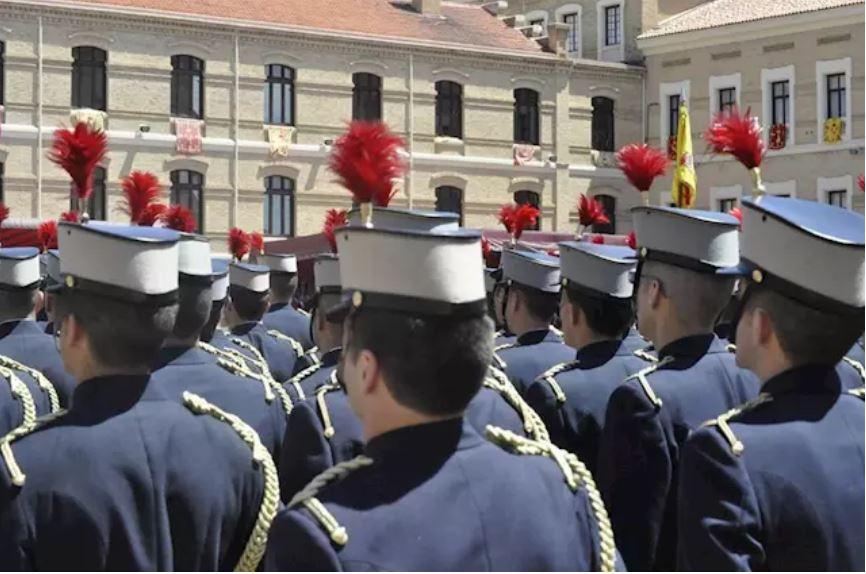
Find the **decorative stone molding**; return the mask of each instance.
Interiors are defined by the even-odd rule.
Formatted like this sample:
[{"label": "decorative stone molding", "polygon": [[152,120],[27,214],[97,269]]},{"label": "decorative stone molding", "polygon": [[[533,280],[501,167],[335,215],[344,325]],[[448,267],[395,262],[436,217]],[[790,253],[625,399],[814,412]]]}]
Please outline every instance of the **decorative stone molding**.
[{"label": "decorative stone molding", "polygon": [[592,164],[597,167],[612,168],[618,168],[618,162],[615,152],[594,150],[593,148],[590,153]]}]

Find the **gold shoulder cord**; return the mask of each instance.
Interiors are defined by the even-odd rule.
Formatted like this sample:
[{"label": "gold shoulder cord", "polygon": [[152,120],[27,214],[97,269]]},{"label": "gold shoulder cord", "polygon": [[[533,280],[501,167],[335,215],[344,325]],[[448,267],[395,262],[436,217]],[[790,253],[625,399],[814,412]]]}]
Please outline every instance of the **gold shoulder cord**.
[{"label": "gold shoulder cord", "polygon": [[228,424],[251,450],[253,459],[258,465],[264,480],[264,494],[252,533],[234,570],[250,572],[256,571],[264,554],[269,530],[279,505],[279,485],[276,467],[271,457],[255,430],[238,417],[219,408],[198,395],[185,391],[182,396],[186,407],[197,414],[210,416],[221,422]]},{"label": "gold shoulder cord", "polygon": [[328,535],[331,541],[338,546],[344,546],[348,541],[348,534],[345,528],[340,525],[336,519],[316,497],[320,490],[330,483],[344,478],[354,471],[372,464],[373,460],[366,456],[360,455],[350,460],[342,462],[324,471],[311,480],[312,481],[294,496],[287,506],[289,508],[302,504],[313,516],[319,523]]},{"label": "gold shoulder cord", "polygon": [[734,408],[729,410],[716,418],[706,422],[701,426],[717,426],[719,430],[729,444],[734,455],[739,456],[744,452],[744,445],[735,435],[729,424],[732,419],[745,412],[772,401],[772,396],[768,393],[761,393],[754,399]]},{"label": "gold shoulder cord", "polygon": [[561,387],[556,381],[554,377],[564,372],[577,369],[581,363],[577,360],[574,361],[561,363],[549,369],[539,376],[536,380],[545,382],[550,386],[553,393],[558,404],[564,404],[566,401],[566,397]]},{"label": "gold shoulder cord", "polygon": [[287,381],[287,384],[294,386],[299,398],[302,399],[306,399],[305,394],[300,384],[305,379],[315,373],[322,368],[322,363],[316,363],[301,371]]},{"label": "gold shoulder cord", "polygon": [[606,573],[615,571],[616,548],[612,529],[608,515],[591,473],[577,456],[547,442],[528,439],[501,428],[489,425],[486,429],[487,438],[504,449],[516,454],[542,456],[552,459],[562,472],[570,489],[575,492],[582,486],[586,490],[597,526],[599,530],[601,570]]},{"label": "gold shoulder cord", "polygon": [[624,382],[629,380],[636,379],[647,397],[654,406],[657,411],[662,407],[663,403],[662,399],[657,396],[646,377],[660,368],[674,360],[670,355],[664,359],[649,366],[626,378]]},{"label": "gold shoulder cord", "polygon": [[549,330],[559,337],[561,338],[565,335],[563,335],[563,331],[559,329],[552,325],[549,325]]},{"label": "gold shoulder cord", "polygon": [[259,349],[250,343],[238,337],[232,337],[231,341],[240,347],[250,352],[254,356],[250,359],[255,362],[260,369],[263,375],[273,379],[273,375],[270,371],[269,366]]},{"label": "gold shoulder cord", "polygon": [[737,348],[735,344],[730,343],[725,346],[727,352],[732,353],[736,353]]},{"label": "gold shoulder cord", "polygon": [[60,409],[59,397],[53,384],[44,374],[35,369],[6,356],[0,355],[0,365],[8,368],[26,373],[33,378],[42,391],[49,397],[50,413],[58,412]]},{"label": "gold shoulder cord", "polygon": [[859,362],[846,356],[842,360],[846,363],[853,367],[857,372],[862,380],[866,380],[866,368]]},{"label": "gold shoulder cord", "polygon": [[862,400],[866,400],[866,387],[861,387],[853,389],[847,391],[850,395],[854,396]]},{"label": "gold shoulder cord", "polygon": [[654,356],[649,352],[648,347],[643,349],[638,349],[633,351],[633,355],[647,362],[652,363],[658,363],[658,358]]},{"label": "gold shoulder cord", "polygon": [[341,390],[341,388],[335,380],[335,370],[332,374],[332,383],[320,386],[315,392],[316,402],[317,406],[323,426],[323,436],[328,439],[332,438],[335,433],[335,428],[333,427],[328,407],[324,396],[329,392]]},{"label": "gold shoulder cord", "polygon": [[497,354],[501,351],[512,348],[518,346],[516,342],[507,343],[500,345],[494,347],[493,352],[493,359],[498,369],[503,370],[507,367],[507,363]]},{"label": "gold shoulder cord", "polygon": [[304,356],[305,352],[302,345],[298,341],[291,337],[287,336],[280,332],[272,329],[267,331],[267,334],[279,341],[285,342],[289,344],[293,349],[295,353],[297,358]]},{"label": "gold shoulder cord", "polygon": [[482,385],[499,393],[519,414],[523,422],[525,433],[535,440],[549,441],[549,434],[544,423],[540,417],[520,395],[505,374],[491,366],[488,370],[488,374]]}]

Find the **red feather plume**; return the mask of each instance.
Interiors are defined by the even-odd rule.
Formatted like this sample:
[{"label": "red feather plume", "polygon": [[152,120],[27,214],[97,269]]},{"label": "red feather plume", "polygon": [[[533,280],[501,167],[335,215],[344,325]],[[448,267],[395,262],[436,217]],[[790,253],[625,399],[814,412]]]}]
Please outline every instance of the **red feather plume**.
[{"label": "red feather plume", "polygon": [[866,191],[866,181],[864,181],[864,174],[862,173],[858,176],[857,180],[857,184],[861,191]]},{"label": "red feather plume", "polygon": [[84,123],[79,123],[71,130],[62,127],[55,131],[52,148],[48,155],[49,159],[67,172],[74,183],[74,192],[78,198],[85,199],[90,196],[92,189],[92,179],[93,171],[104,158],[107,150],[107,140],[105,132],[94,130]]},{"label": "red feather plume", "polygon": [[609,223],[609,219],[605,213],[603,205],[596,199],[583,195],[580,199],[578,207],[578,216],[580,225],[585,227],[597,224],[605,224]]},{"label": "red feather plume", "polygon": [[621,148],[616,155],[620,169],[636,189],[641,192],[648,192],[655,178],[665,174],[668,164],[668,159],[665,153],[658,149],[643,143],[631,143]]},{"label": "red feather plume", "polygon": [[603,244],[605,243],[604,236],[599,234],[592,236],[591,242],[594,244]]},{"label": "red feather plume", "polygon": [[156,222],[161,220],[168,208],[165,204],[159,203],[153,203],[144,208],[138,218],[137,224],[141,226],[153,226]]},{"label": "red feather plume", "polygon": [[332,252],[337,254],[336,236],[335,234],[337,229],[348,224],[348,215],[346,210],[341,210],[331,209],[326,212],[326,216],[323,228],[323,233],[328,241]]},{"label": "red feather plume", "polygon": [[539,215],[539,210],[533,206],[526,204],[518,206],[514,214],[512,222],[512,229],[511,233],[515,240],[519,239],[525,229],[535,226]]},{"label": "red feather plume", "polygon": [[500,208],[499,215],[499,221],[505,228],[508,233],[512,233],[513,229],[514,218],[517,208],[517,204],[505,204]]},{"label": "red feather plume", "polygon": [[762,136],[761,127],[756,117],[752,116],[749,108],[742,116],[736,108],[729,113],[723,112],[716,115],[704,134],[704,138],[712,152],[720,154],[728,154],[732,155],[749,170],[760,166],[766,149]]},{"label": "red feather plume", "polygon": [[193,233],[196,231],[196,221],[190,210],[183,206],[178,204],[172,204],[164,211],[160,217],[160,221],[162,221],[167,228],[182,232]]},{"label": "red feather plume", "polygon": [[9,216],[10,210],[4,203],[0,202],[0,225],[2,225],[2,222],[6,220]]},{"label": "red feather plume", "polygon": [[482,237],[481,241],[482,255],[484,260],[486,261],[490,255],[491,251],[491,247],[488,239]]},{"label": "red feather plume", "polygon": [[249,235],[240,228],[235,227],[230,229],[228,239],[228,247],[235,260],[240,261],[249,253],[251,245],[251,240]]},{"label": "red feather plume", "polygon": [[74,210],[69,210],[71,211],[62,212],[60,216],[59,220],[64,222],[79,223],[80,221],[80,216],[78,211]]},{"label": "red feather plume", "polygon": [[138,224],[141,217],[145,210],[159,199],[161,188],[157,176],[152,173],[136,170],[121,180],[123,196],[118,209],[129,216],[131,223]]},{"label": "red feather plume", "polygon": [[628,235],[626,239],[626,243],[631,249],[635,249],[637,248],[637,244],[636,233],[632,230]]},{"label": "red feather plume", "polygon": [[393,181],[402,175],[404,166],[398,155],[398,150],[405,145],[401,138],[392,134],[384,123],[356,121],[350,124],[347,132],[335,141],[330,159],[330,168],[339,178],[339,183],[348,189],[357,203],[371,203],[376,206],[387,207],[395,193]]},{"label": "red feather plume", "polygon": [[50,249],[56,249],[58,246],[58,225],[56,220],[47,220],[41,223],[40,223],[37,229],[37,237],[40,244],[41,252],[44,252]]},{"label": "red feather plume", "polygon": [[260,254],[264,253],[264,239],[262,233],[255,231],[249,234],[250,238],[251,248]]}]

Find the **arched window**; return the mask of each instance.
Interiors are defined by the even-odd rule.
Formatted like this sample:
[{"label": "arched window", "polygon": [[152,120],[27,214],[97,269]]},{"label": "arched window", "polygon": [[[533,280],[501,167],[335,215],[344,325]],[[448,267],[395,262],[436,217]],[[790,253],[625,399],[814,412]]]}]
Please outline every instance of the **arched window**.
[{"label": "arched window", "polygon": [[592,149],[600,151],[614,151],[615,142],[614,137],[615,126],[614,123],[614,100],[604,97],[593,97],[591,101],[593,109],[592,114]]},{"label": "arched window", "polygon": [[197,225],[197,233],[204,233],[203,216],[203,193],[204,177],[201,173],[190,170],[175,170],[170,173],[171,188],[170,195],[170,202],[173,204],[180,204],[190,210],[194,217]]},{"label": "arched window", "polygon": [[73,108],[87,108],[105,111],[107,102],[106,79],[106,65],[107,55],[105,51],[96,47],[82,46],[72,48],[73,63],[72,68],[72,100],[71,104]]},{"label": "arched window", "polygon": [[540,140],[539,127],[539,95],[537,91],[526,88],[514,89],[514,139],[515,143],[538,145]]},{"label": "arched window", "polygon": [[451,186],[440,186],[435,189],[436,201],[435,207],[436,211],[455,213],[459,215],[461,226],[463,222],[463,191],[457,187]]},{"label": "arched window", "polygon": [[264,124],[295,126],[295,91],[294,87],[295,75],[295,70],[288,66],[274,64],[266,66],[266,81],[264,91]]},{"label": "arched window", "polygon": [[609,224],[599,224],[593,225],[593,232],[596,233],[615,234],[616,230],[616,198],[609,195],[600,194],[593,197],[603,206],[605,214],[609,220]]},{"label": "arched window", "polygon": [[[521,205],[528,204],[541,210],[540,195],[536,192],[525,190],[519,190],[514,193],[514,202]],[[540,213],[535,226],[530,229],[534,230],[540,230],[541,220]]]},{"label": "arched window", "polygon": [[[96,167],[93,172],[92,191],[86,202],[85,208],[91,220],[106,220],[106,170],[101,167]],[[79,209],[78,201],[73,192],[72,188],[73,184],[70,187],[70,210],[75,211]]]},{"label": "arched window", "polygon": [[292,178],[276,175],[265,177],[264,228],[266,235],[294,236],[295,232],[295,182]]},{"label": "arched window", "polygon": [[373,74],[365,73],[353,73],[353,109],[352,116],[353,120],[378,121],[382,119],[382,82],[381,77]]},{"label": "arched window", "polygon": [[439,81],[435,83],[436,91],[436,136],[447,136],[463,139],[463,86],[459,83],[448,81]]},{"label": "arched window", "polygon": [[171,82],[171,115],[175,117],[199,119],[203,119],[204,89],[203,79],[204,65],[204,60],[188,55],[176,55],[171,58],[172,69]]}]

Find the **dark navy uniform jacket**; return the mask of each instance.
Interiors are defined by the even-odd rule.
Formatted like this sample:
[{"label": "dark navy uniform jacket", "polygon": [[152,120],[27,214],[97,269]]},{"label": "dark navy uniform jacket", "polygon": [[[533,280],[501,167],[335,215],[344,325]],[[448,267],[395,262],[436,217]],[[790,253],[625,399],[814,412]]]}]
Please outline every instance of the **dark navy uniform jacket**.
[{"label": "dark navy uniform jacket", "polygon": [[11,358],[23,364],[39,371],[49,379],[55,388],[62,407],[67,407],[75,387],[75,382],[72,376],[66,371],[52,335],[48,335],[40,325],[34,321],[28,320],[14,320],[0,324],[0,354]]},{"label": "dark navy uniform jacket", "polygon": [[574,350],[564,344],[560,336],[552,330],[544,329],[525,333],[514,340],[514,346],[497,351],[494,356],[493,365],[502,370],[508,377],[521,395],[525,395],[530,384],[540,375],[555,365],[572,360],[574,356]]},{"label": "dark navy uniform jacket", "polygon": [[855,343],[852,347],[847,354],[848,357],[861,365],[866,365],[866,362],[864,362],[864,344],[863,337],[860,337]]},{"label": "dark navy uniform jacket", "polygon": [[313,345],[310,332],[310,316],[303,313],[293,308],[290,304],[283,303],[279,303],[270,306],[269,310],[262,319],[263,322],[267,329],[273,329],[278,331],[287,336],[292,338],[302,345],[305,350],[310,349]]},{"label": "dark navy uniform jacket", "polygon": [[843,388],[836,373],[829,366],[807,366],[795,368],[770,379],[761,388],[769,400],[760,399],[726,421],[741,454],[714,424],[694,432],[683,450],[680,492],[679,519],[679,567],[688,570],[864,571],[864,559],[864,407],[863,400]]},{"label": "dark navy uniform jacket", "polygon": [[599,342],[587,345],[578,351],[576,360],[562,366],[563,370],[552,376],[553,384],[543,375],[534,381],[527,392],[526,400],[542,418],[554,444],[576,454],[591,470],[595,472],[599,442],[604,425],[606,408],[611,394],[628,376],[647,366],[646,362],[634,356],[628,347],[620,340]]},{"label": "dark navy uniform jacket", "polygon": [[221,408],[239,417],[256,430],[263,444],[277,461],[286,426],[286,416],[278,398],[274,397],[269,404],[266,400],[264,387],[257,381],[232,374],[218,365],[215,357],[198,348],[171,347],[162,349],[155,365],[147,394],[165,397],[181,402],[184,390],[193,392]]},{"label": "dark navy uniform jacket", "polygon": [[[332,384],[322,388],[312,397],[295,405],[290,415],[280,459],[280,470],[281,496],[286,503],[303,487],[320,473],[338,463],[349,460],[362,453],[364,446],[363,431],[360,420],[351,408],[347,394],[337,385]],[[494,425],[524,436],[525,432],[522,417],[498,392],[483,386],[467,407],[464,417],[474,428],[483,433],[487,425]]]},{"label": "dark navy uniform jacket", "polygon": [[75,388],[71,410],[10,444],[14,459],[26,479],[21,486],[13,484],[9,465],[0,463],[0,570],[225,570],[234,568],[252,531],[263,495],[263,477],[252,463],[252,451],[229,426],[207,415],[197,415],[172,401],[143,398],[148,376],[107,376],[84,381]]},{"label": "dark navy uniform jacket", "polygon": [[294,402],[303,400],[313,396],[315,390],[325,384],[332,382],[332,376],[339,362],[341,350],[338,346],[322,355],[319,361],[314,363],[307,362],[307,366],[303,370],[298,370],[297,374],[283,385]]},{"label": "dark navy uniform jacket", "polygon": [[402,428],[373,438],[365,449],[374,464],[354,471],[341,480],[324,487],[316,496],[348,534],[344,546],[332,543],[316,518],[300,505],[279,513],[272,527],[265,565],[270,570],[488,571],[493,570],[540,571],[564,570],[583,571],[599,568],[598,534],[585,490],[570,491],[562,472],[553,460],[537,456],[514,455],[487,441],[459,418],[445,421]]},{"label": "dark navy uniform jacket", "polygon": [[610,513],[619,548],[629,570],[674,570],[676,563],[676,494],[681,449],[690,432],[708,420],[756,396],[759,388],[757,377],[735,365],[735,357],[714,334],[684,337],[659,350],[660,363],[653,366],[656,370],[644,376],[631,378],[613,391],[608,406],[598,462],[598,479]]},{"label": "dark navy uniform jacket", "polygon": [[494,335],[494,349],[502,345],[507,345],[512,343],[516,341],[516,336],[512,334],[505,331],[497,331]]},{"label": "dark navy uniform jacket", "polygon": [[237,326],[231,330],[231,337],[238,337],[253,345],[261,353],[268,365],[274,379],[281,383],[287,381],[294,373],[298,355],[290,345],[279,341],[267,333],[267,328],[260,322],[249,322]]}]

